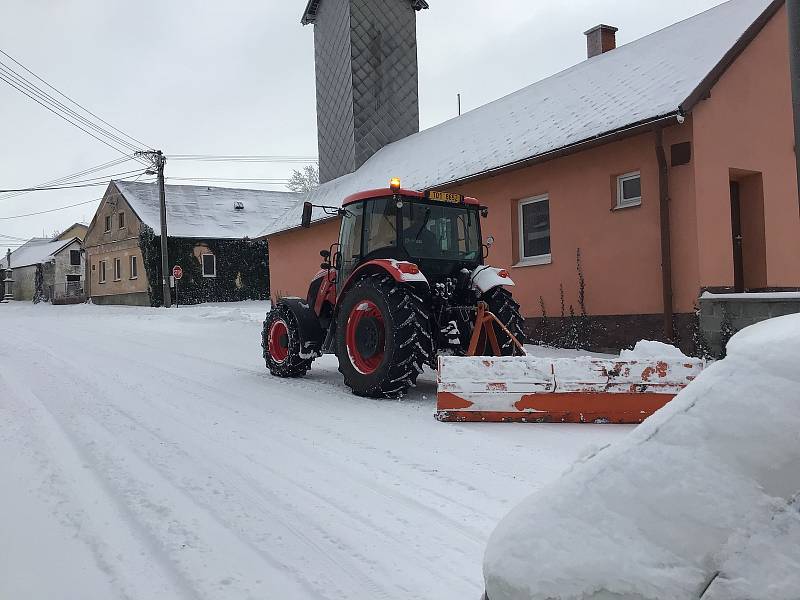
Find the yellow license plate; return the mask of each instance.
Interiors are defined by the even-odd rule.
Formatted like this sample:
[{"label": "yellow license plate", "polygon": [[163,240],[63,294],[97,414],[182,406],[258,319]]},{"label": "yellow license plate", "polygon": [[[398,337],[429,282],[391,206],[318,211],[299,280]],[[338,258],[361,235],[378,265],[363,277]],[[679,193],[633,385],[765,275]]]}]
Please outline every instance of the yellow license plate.
[{"label": "yellow license plate", "polygon": [[436,191],[428,191],[428,199],[433,200],[440,201],[450,203],[462,203],[464,199],[463,195],[448,192]]}]

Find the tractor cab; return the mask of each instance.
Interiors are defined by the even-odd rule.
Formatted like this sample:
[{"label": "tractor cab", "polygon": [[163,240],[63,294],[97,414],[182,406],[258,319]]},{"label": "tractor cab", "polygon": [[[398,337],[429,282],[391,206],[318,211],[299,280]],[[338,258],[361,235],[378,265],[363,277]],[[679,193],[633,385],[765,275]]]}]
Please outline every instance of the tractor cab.
[{"label": "tractor cab", "polygon": [[422,193],[398,189],[389,193],[386,189],[354,195],[344,200],[338,252],[334,258],[338,273],[337,280],[341,290],[355,269],[363,264],[376,259],[389,259],[416,264],[430,282],[436,282],[458,274],[463,269],[473,270],[483,263],[483,248],[481,240],[480,217],[481,208],[477,201],[454,194],[435,192]]}]

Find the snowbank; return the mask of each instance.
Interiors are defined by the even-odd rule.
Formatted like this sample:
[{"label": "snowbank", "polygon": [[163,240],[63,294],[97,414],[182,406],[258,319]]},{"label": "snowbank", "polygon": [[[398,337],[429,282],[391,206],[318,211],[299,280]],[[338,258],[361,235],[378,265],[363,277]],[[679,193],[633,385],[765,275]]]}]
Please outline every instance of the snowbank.
[{"label": "snowbank", "polygon": [[626,360],[647,359],[649,358],[683,360],[688,358],[681,350],[671,345],[656,341],[643,340],[637,342],[633,350],[622,350],[620,354],[620,358]]},{"label": "snowbank", "polygon": [[800,513],[793,498],[800,488],[800,314],[765,321],[741,331],[730,341],[727,358],[709,367],[691,386],[622,441],[578,463],[557,482],[525,501],[503,519],[490,538],[483,565],[489,600],[584,599],[650,599],[681,598],[774,600],[800,597]]}]

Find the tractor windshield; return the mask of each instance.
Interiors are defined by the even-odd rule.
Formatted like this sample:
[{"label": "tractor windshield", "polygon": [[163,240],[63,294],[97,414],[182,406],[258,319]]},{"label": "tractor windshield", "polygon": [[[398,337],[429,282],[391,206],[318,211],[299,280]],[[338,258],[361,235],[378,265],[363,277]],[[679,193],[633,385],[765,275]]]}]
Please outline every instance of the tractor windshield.
[{"label": "tractor windshield", "polygon": [[480,260],[482,250],[480,241],[479,216],[476,208],[463,205],[415,202],[404,202],[402,210],[402,240],[405,250],[412,258],[450,260],[476,262]]}]

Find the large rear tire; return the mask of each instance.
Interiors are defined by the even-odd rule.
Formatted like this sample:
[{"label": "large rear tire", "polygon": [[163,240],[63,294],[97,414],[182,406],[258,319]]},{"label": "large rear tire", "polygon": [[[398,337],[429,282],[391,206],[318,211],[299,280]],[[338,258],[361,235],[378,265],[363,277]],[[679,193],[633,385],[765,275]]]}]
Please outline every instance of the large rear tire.
[{"label": "large rear tire", "polygon": [[262,334],[262,342],[263,354],[266,364],[272,375],[285,378],[303,377],[311,367],[313,359],[301,357],[301,344],[297,319],[288,307],[279,303],[268,313],[264,323]]},{"label": "large rear tire", "polygon": [[[527,342],[524,331],[524,319],[520,312],[520,305],[514,299],[511,293],[503,287],[497,287],[484,294],[482,300],[486,302],[490,311],[501,321],[522,345]],[[497,325],[493,324],[498,342],[503,356],[509,356],[515,354],[515,346],[509,336]],[[486,344],[487,351],[491,354],[491,348]]]},{"label": "large rear tire", "polygon": [[345,383],[356,395],[378,398],[399,398],[414,384],[424,364],[430,361],[430,321],[421,301],[409,286],[399,284],[388,275],[374,275],[358,281],[345,295],[337,317],[336,340],[339,369],[344,377]]}]

